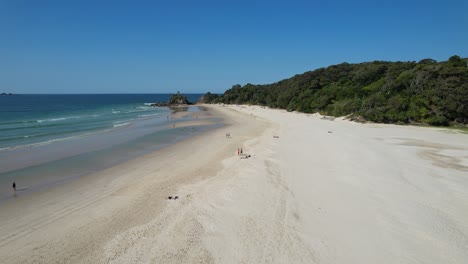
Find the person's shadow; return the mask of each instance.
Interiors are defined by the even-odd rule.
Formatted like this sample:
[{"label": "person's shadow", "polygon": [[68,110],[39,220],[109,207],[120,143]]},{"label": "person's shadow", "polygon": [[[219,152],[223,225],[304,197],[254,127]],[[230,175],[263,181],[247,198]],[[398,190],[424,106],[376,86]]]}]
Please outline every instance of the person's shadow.
[{"label": "person's shadow", "polygon": [[19,192],[25,191],[29,189],[27,188],[20,188],[22,189],[17,189],[14,191],[14,195],[12,196],[17,197]]}]

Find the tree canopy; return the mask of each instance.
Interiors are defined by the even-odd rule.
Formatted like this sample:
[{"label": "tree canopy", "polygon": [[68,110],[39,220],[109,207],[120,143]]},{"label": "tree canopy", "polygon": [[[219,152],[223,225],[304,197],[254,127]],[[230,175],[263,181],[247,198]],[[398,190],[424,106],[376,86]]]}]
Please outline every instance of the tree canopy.
[{"label": "tree canopy", "polygon": [[246,104],[260,105],[308,113],[319,112],[326,115],[359,117],[370,121],[382,123],[400,123],[427,124],[440,126],[453,125],[468,125],[468,60],[455,55],[450,57],[448,61],[438,62],[432,59],[424,59],[418,62],[397,62],[377,61],[355,64],[343,63],[303,73],[272,84],[260,85],[247,84],[243,86],[237,84],[220,96],[207,95],[207,103]]}]

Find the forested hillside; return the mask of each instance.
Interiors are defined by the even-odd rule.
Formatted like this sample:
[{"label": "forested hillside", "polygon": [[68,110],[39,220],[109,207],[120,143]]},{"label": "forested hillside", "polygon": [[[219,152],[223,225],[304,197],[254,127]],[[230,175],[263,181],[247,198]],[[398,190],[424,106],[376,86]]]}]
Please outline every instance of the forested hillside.
[{"label": "forested hillside", "polygon": [[235,85],[220,96],[208,93],[205,97],[206,102],[211,103],[242,104],[253,104],[309,113],[318,112],[328,115],[339,116],[351,115],[355,118],[362,118],[369,121],[387,123],[415,123],[441,126],[450,125],[468,125],[468,76],[467,59],[462,59],[458,56],[451,56],[448,61],[440,62],[430,59],[425,59],[418,62],[394,62],[378,61],[355,64],[344,63],[304,73],[272,84],[262,85],[247,84],[243,86]]}]

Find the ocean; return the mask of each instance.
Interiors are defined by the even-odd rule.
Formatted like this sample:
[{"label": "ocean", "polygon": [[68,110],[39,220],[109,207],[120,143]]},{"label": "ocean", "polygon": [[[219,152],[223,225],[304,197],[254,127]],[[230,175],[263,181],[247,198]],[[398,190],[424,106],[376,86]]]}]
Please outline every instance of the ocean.
[{"label": "ocean", "polygon": [[[202,126],[195,129],[169,129],[170,125],[181,120],[172,120],[167,118],[172,112],[166,107],[151,107],[150,103],[168,101],[171,94],[98,94],[96,95],[22,95],[0,96],[0,200],[11,196],[11,184],[14,180],[21,191],[28,192],[45,188],[81,176],[89,174],[116,164],[159,149],[219,125]],[[196,102],[203,94],[187,94],[189,101]],[[195,106],[190,106],[187,111],[201,111]]]}]

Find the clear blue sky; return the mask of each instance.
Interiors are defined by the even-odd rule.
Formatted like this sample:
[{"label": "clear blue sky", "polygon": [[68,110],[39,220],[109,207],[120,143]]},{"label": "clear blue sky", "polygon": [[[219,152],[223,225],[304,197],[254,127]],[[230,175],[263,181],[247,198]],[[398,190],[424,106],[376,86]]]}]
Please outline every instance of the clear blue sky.
[{"label": "clear blue sky", "polygon": [[343,62],[360,62],[376,60],[390,60],[417,61],[424,58],[443,60],[455,54],[468,58],[468,1],[410,1],[243,1],[79,1],[46,1],[0,0],[0,92],[25,93],[161,93],[179,91],[186,93],[223,92],[234,84],[271,83],[310,70]]}]

